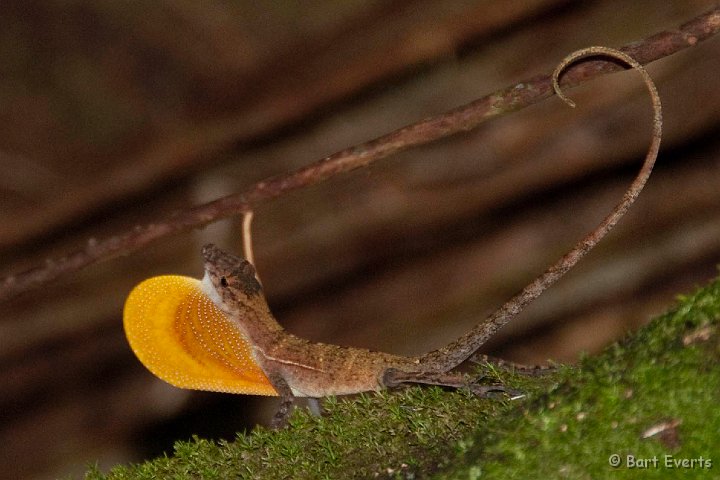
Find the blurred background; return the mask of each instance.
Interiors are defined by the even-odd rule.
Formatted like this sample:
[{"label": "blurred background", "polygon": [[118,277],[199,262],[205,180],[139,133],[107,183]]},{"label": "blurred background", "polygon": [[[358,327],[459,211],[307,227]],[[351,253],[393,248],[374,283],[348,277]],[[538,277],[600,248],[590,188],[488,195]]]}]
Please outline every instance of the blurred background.
[{"label": "blurred background", "polygon": [[[0,10],[0,275],[35,267],[93,242],[244,188],[267,176],[281,173],[552,69],[568,52],[591,45],[619,46],[677,26],[717,5],[711,0],[565,1],[561,0],[269,2],[179,0],[147,2],[3,0]],[[489,123],[474,131],[407,152],[263,205],[256,210],[254,229],[256,262],[273,312],[290,331],[309,339],[415,355],[452,341],[520,289],[593,227],[620,197],[634,175],[649,143],[651,114],[648,97],[636,73],[606,76],[570,92],[580,107],[572,111],[556,98]],[[241,251],[238,219],[163,240],[133,254],[99,264],[3,303],[0,329],[0,466],[6,478],[46,478],[83,473],[90,462],[103,468],[172,452],[173,441],[192,437],[225,438],[270,418],[274,400],[178,390],[157,380],[136,361],[123,335],[121,311],[132,286],[152,275],[174,273],[201,276],[200,246],[209,240],[235,252]],[[649,66],[665,104],[665,134],[656,172],[632,211],[590,257],[491,341],[484,352],[524,363],[575,362],[582,352],[593,353],[672,306],[675,298],[714,277],[720,253],[720,38],[714,38]]]}]

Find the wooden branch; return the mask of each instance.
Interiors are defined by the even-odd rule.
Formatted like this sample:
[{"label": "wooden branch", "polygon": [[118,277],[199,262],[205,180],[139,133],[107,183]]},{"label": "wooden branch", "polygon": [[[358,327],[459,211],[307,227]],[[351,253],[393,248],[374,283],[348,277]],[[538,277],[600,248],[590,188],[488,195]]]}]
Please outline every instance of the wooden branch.
[{"label": "wooden branch", "polygon": [[[454,110],[420,121],[370,141],[338,152],[295,171],[278,175],[257,183],[245,190],[177,213],[168,218],[143,226],[137,226],[130,232],[100,240],[89,240],[84,248],[66,257],[46,262],[44,266],[7,276],[0,281],[0,301],[12,298],[23,292],[46,284],[65,274],[76,271],[94,263],[132,252],[164,237],[204,226],[220,219],[250,211],[257,205],[291,191],[323,181],[341,173],[363,167],[395,153],[475,128],[487,120],[534,104],[552,95],[551,75],[543,75],[507,87]],[[716,8],[682,25],[676,30],[662,32],[619,48],[643,65],[670,55],[711,37],[720,31],[720,8]],[[567,87],[579,84],[601,75],[624,69],[621,65],[605,61],[588,61],[571,67],[564,76],[562,85]]]}]

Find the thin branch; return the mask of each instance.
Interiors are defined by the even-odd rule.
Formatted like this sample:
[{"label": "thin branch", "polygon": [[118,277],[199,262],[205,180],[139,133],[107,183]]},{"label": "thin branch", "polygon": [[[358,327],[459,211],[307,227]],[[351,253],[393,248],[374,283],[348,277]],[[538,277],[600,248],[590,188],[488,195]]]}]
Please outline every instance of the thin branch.
[{"label": "thin branch", "polygon": [[[490,119],[529,106],[553,95],[550,75],[543,75],[515,84],[448,112],[420,121],[365,143],[343,150],[295,171],[278,175],[252,185],[245,191],[179,212],[169,218],[143,226],[137,226],[131,232],[97,241],[89,241],[84,249],[63,258],[46,262],[44,266],[7,276],[0,281],[0,301],[12,298],[23,292],[46,284],[65,274],[77,271],[89,265],[137,250],[159,239],[206,225],[217,220],[252,210],[255,206],[288,192],[326,180],[338,174],[366,166],[378,160],[407,149],[432,142],[460,132],[471,130]],[[641,41],[626,45],[619,49],[630,55],[643,65],[690,47],[716,34],[720,29],[720,7],[693,19],[676,30],[658,33]],[[578,63],[566,72],[562,84],[566,87],[573,86],[604,74],[613,72],[626,68],[620,65],[603,61]]]}]

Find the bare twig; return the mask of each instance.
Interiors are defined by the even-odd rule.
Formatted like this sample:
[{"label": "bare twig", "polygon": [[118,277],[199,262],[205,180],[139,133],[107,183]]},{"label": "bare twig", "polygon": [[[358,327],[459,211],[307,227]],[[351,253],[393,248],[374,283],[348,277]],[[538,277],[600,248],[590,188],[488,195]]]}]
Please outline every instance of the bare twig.
[{"label": "bare twig", "polygon": [[[495,92],[466,105],[405,127],[368,142],[343,150],[295,171],[278,175],[257,183],[242,192],[179,212],[169,218],[143,226],[138,226],[125,234],[90,242],[81,250],[66,257],[47,262],[44,266],[7,276],[0,281],[0,301],[11,298],[23,292],[43,285],[65,274],[76,271],[89,265],[137,250],[160,238],[201,227],[220,219],[250,211],[253,207],[290,191],[321,182],[337,174],[366,166],[384,157],[464,131],[471,130],[487,120],[526,107],[553,95],[550,75],[542,75]],[[642,65],[670,55],[715,35],[720,29],[720,7],[693,19],[676,30],[658,33],[641,41],[629,44],[619,49],[635,58]],[[603,61],[576,64],[564,75],[563,86],[573,86],[603,74],[617,71],[626,67]]]}]

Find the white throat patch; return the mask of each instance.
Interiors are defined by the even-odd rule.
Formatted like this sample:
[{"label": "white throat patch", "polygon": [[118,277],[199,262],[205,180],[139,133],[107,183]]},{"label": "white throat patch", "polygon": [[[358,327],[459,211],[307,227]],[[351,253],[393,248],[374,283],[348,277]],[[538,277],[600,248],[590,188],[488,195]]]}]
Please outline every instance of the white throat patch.
[{"label": "white throat patch", "polygon": [[212,300],[214,304],[220,308],[222,304],[222,299],[220,295],[212,283],[210,279],[209,275],[206,270],[204,277],[201,282],[201,288],[204,293]]}]

